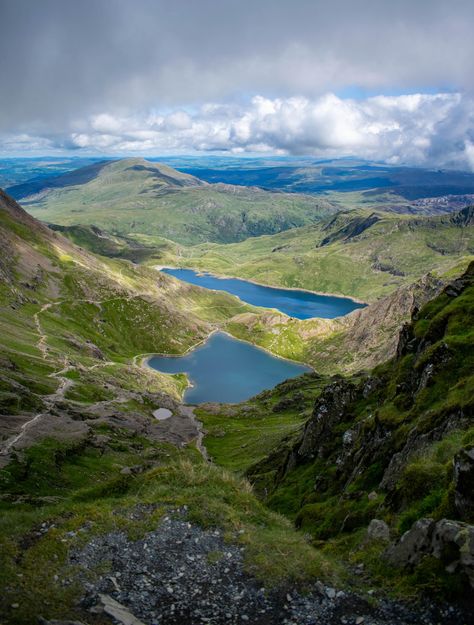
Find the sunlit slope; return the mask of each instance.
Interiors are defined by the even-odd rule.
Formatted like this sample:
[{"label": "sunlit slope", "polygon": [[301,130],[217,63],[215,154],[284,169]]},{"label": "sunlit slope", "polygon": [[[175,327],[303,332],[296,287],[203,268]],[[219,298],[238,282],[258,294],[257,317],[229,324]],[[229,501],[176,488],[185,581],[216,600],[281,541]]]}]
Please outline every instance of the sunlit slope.
[{"label": "sunlit slope", "polygon": [[[252,308],[224,293],[215,293],[181,283],[146,267],[138,267],[127,261],[100,258],[80,248],[35,220],[8,196],[0,192],[0,239],[3,253],[0,263],[0,414],[18,414],[20,424],[25,413],[43,407],[45,398],[61,390],[59,399],[71,397],[78,401],[109,400],[120,392],[121,386],[144,390],[162,391],[178,397],[182,391],[184,379],[153,374],[133,365],[134,356],[149,352],[181,353],[207,336],[213,328],[237,314]],[[17,428],[2,420],[5,435]]]},{"label": "sunlit slope", "polygon": [[269,234],[316,222],[335,210],[327,200],[300,195],[266,191],[256,188],[217,184],[210,185],[192,176],[181,173],[167,166],[140,159],[126,159],[112,162],[98,168],[94,177],[82,183],[79,170],[76,175],[81,182],[71,185],[71,173],[66,187],[44,190],[23,200],[29,211],[43,221],[64,225],[94,225],[116,234],[127,235],[133,233],[160,236],[186,244],[208,241],[225,242],[241,241],[248,237]]},{"label": "sunlit slope", "polygon": [[474,207],[468,207],[456,213],[433,217],[394,216],[389,214],[359,211],[341,213],[318,224],[272,235],[249,239],[240,243],[227,245],[209,244],[180,249],[174,252],[168,249],[163,252],[164,263],[175,264],[253,280],[270,285],[309,289],[326,293],[335,293],[354,297],[370,302],[390,293],[400,286],[409,284],[429,272],[440,274],[448,271],[462,260],[474,254]]}]

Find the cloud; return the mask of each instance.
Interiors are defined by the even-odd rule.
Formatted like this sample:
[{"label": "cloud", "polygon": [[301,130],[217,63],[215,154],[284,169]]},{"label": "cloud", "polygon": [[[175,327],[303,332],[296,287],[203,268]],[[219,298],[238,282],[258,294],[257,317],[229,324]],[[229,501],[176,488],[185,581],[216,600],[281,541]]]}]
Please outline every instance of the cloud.
[{"label": "cloud", "polygon": [[261,93],[267,98],[289,98],[296,94],[312,99],[328,92],[338,93],[356,87],[366,93],[403,92],[447,88],[471,93],[474,89],[474,75],[472,71],[474,7],[472,0],[397,0],[296,0],[292,2],[269,0],[198,0],[83,0],[79,2],[56,0],[0,0],[2,35],[0,39],[0,132],[31,132],[35,129],[62,132],[76,121],[107,111],[116,116],[143,110],[187,109],[209,102],[239,102],[250,94]]},{"label": "cloud", "polygon": [[[233,154],[266,153],[336,157],[351,155],[398,164],[474,169],[474,100],[458,93],[377,96],[364,99],[343,99],[331,93],[312,99],[306,97],[274,98],[255,96],[246,103],[237,104],[207,103],[190,112],[179,109],[160,114],[155,112],[118,116],[108,112],[93,115],[66,136],[20,136],[15,143],[24,148],[30,140],[35,149],[40,146],[58,150],[66,149],[109,154],[142,154],[157,155],[169,153],[224,152]],[[14,145],[15,139],[9,136],[9,146]]]},{"label": "cloud", "polygon": [[239,153],[267,151],[286,154],[356,155],[398,162],[472,168],[474,75],[472,71],[474,7],[472,0],[331,0],[297,0],[289,2],[270,0],[198,0],[82,0],[78,2],[59,0],[0,0],[1,36],[0,41],[0,150],[5,153],[80,151],[110,154],[221,151]]}]

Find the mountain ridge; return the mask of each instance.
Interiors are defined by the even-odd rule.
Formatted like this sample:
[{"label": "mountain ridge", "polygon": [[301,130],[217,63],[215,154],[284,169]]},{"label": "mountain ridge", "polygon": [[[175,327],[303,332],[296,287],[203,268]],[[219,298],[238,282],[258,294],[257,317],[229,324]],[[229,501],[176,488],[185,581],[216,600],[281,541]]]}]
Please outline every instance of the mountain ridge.
[{"label": "mountain ridge", "polygon": [[[74,186],[52,188],[24,200],[25,206],[37,218],[60,225],[94,225],[113,233],[127,236],[131,233],[160,236],[185,243],[194,243],[211,240],[222,242],[240,240],[263,233],[276,232],[316,221],[335,210],[327,200],[279,192],[268,192],[258,188],[230,186],[222,184],[212,185],[166,166],[141,159],[123,159],[102,164],[95,177],[89,178]],[[67,181],[82,175],[80,171],[68,175]]]}]

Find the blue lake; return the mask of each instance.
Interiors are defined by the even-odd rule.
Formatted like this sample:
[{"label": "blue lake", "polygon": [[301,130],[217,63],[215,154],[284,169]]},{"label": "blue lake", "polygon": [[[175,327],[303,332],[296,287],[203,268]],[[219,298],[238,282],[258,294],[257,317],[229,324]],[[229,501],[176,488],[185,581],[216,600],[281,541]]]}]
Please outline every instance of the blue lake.
[{"label": "blue lake", "polygon": [[289,378],[295,377],[312,370],[307,366],[273,356],[265,351],[245,342],[235,339],[224,333],[216,332],[203,344],[183,356],[155,356],[149,359],[148,365],[163,373],[186,373],[193,386],[187,389],[184,396],[184,402],[192,404],[199,404],[205,402],[237,403],[245,400],[257,394],[263,390],[272,388],[277,384]]},{"label": "blue lake", "polygon": [[317,317],[322,318],[333,318],[345,315],[358,308],[366,306],[349,298],[317,294],[305,291],[283,289],[254,284],[245,280],[230,278],[220,278],[207,273],[198,273],[192,269],[164,268],[162,271],[186,282],[210,289],[228,292],[238,297],[243,301],[259,307],[275,308],[289,316],[301,319]]}]

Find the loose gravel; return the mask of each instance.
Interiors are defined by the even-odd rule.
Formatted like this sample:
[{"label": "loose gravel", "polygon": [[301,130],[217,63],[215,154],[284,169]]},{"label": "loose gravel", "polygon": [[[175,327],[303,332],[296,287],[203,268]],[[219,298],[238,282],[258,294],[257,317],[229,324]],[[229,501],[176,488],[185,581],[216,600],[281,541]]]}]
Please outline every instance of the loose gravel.
[{"label": "loose gravel", "polygon": [[186,510],[181,509],[168,514],[155,529],[137,541],[130,540],[125,533],[117,531],[94,537],[82,548],[71,551],[70,562],[83,571],[99,570],[107,562],[109,571],[101,574],[93,581],[84,574],[85,595],[81,606],[93,612],[101,611],[101,596],[106,595],[122,605],[137,619],[146,625],[394,625],[460,625],[469,622],[452,607],[429,605],[415,612],[405,606],[386,600],[374,601],[375,597],[367,598],[326,586],[317,581],[306,594],[294,588],[268,588],[244,570],[244,547],[226,542],[218,529],[205,530],[187,521]]}]

